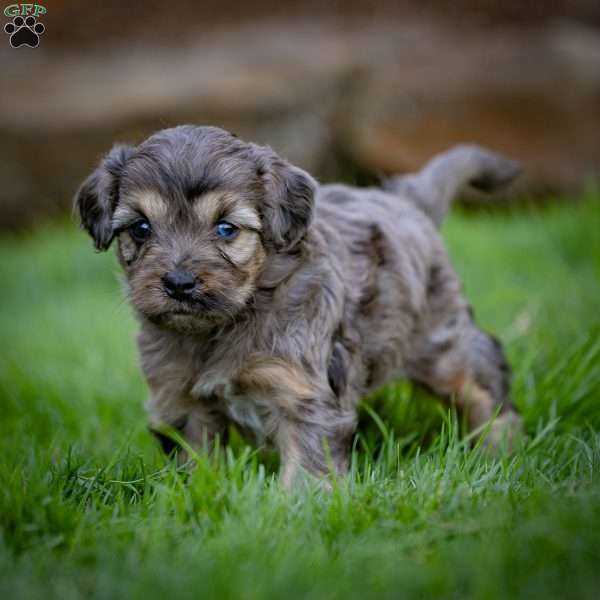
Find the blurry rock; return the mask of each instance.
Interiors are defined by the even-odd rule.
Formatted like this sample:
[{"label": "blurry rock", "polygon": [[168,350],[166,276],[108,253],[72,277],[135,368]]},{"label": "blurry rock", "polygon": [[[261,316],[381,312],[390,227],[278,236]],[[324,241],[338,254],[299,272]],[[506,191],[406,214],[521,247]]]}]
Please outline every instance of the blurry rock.
[{"label": "blurry rock", "polygon": [[286,157],[324,179],[360,180],[376,174],[407,171],[420,166],[434,153],[458,142],[472,141],[491,146],[523,161],[525,172],[519,191],[569,190],[580,185],[587,174],[600,170],[600,34],[595,29],[569,23],[532,28],[457,29],[442,25],[405,21],[310,22],[302,20],[235,27],[181,38],[177,44],[143,44],[134,40],[79,54],[65,49],[21,51],[6,46],[0,50],[0,178],[0,226],[20,226],[69,207],[74,189],[115,141],[136,143],[157,129],[185,122],[220,125],[245,138],[270,145]]},{"label": "blurry rock", "polygon": [[348,69],[348,59],[327,36],[303,28],[279,33],[277,29],[254,27],[247,30],[203,36],[203,42],[185,41],[176,48],[132,45],[112,48],[108,51],[79,57],[62,53],[1,54],[3,92],[0,96],[0,133],[4,141],[0,149],[0,173],[3,177],[0,219],[3,226],[13,226],[35,219],[38,214],[64,209],[81,180],[115,141],[137,143],[157,129],[187,122],[222,126],[245,138],[271,145],[291,160],[316,173],[327,160],[324,154],[330,146],[332,112],[337,103],[339,80]]},{"label": "blurry rock", "polygon": [[487,32],[460,32],[438,29],[397,38],[369,69],[351,94],[345,114],[353,115],[337,131],[353,161],[364,168],[385,173],[409,171],[422,165],[431,155],[459,142],[477,142],[501,151],[521,161],[525,170],[515,190],[526,193],[573,190],[580,187],[586,178],[600,170],[600,32],[571,24],[562,24],[539,30],[499,30]]}]

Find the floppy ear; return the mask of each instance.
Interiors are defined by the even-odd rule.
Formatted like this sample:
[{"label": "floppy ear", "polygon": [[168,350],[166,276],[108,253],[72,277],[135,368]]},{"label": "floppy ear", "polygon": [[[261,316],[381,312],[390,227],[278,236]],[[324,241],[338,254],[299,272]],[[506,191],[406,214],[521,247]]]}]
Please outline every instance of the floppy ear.
[{"label": "floppy ear", "polygon": [[255,146],[258,155],[259,171],[262,175],[264,188],[263,205],[262,209],[265,222],[265,232],[269,240],[280,250],[289,250],[302,239],[310,223],[312,217],[316,182],[310,175],[301,169],[291,165],[279,157],[268,148]]},{"label": "floppy ear", "polygon": [[97,250],[106,250],[110,245],[114,236],[112,224],[112,216],[118,202],[120,176],[127,160],[136,149],[125,145],[116,145],[102,161],[96,170],[83,182],[75,196],[75,207],[79,212],[82,226],[92,236]]}]

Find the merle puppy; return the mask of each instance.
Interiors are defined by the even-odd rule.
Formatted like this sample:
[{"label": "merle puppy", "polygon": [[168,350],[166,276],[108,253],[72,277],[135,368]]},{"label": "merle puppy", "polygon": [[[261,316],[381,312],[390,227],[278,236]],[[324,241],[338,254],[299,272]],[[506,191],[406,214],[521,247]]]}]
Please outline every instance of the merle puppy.
[{"label": "merle puppy", "polygon": [[148,408],[153,429],[168,425],[178,429],[193,448],[209,445],[216,435],[225,436],[229,422],[258,442],[269,441],[280,451],[282,483],[288,488],[302,470],[320,476],[332,465],[341,472],[345,471],[360,398],[396,378],[405,376],[423,385],[465,413],[470,427],[477,428],[496,415],[487,440],[493,444],[520,429],[520,419],[509,399],[509,371],[499,341],[478,328],[437,230],[454,196],[466,185],[489,192],[510,182],[518,170],[512,161],[475,146],[460,146],[436,157],[417,174],[393,178],[381,189],[317,184],[310,175],[279,157],[270,148],[247,143],[222,130],[210,127],[183,126],[158,132],[137,147],[117,145],[84,182],[75,197],[82,223],[100,250],[106,250],[114,240],[126,280],[128,295],[141,326],[138,340],[141,362],[150,390]]}]

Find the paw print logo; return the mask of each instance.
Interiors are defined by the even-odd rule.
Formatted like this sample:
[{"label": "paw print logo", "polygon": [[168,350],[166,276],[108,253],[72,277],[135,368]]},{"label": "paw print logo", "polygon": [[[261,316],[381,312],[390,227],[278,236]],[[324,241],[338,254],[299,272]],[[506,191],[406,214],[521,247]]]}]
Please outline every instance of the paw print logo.
[{"label": "paw print logo", "polygon": [[10,35],[10,45],[15,48],[25,45],[34,48],[38,46],[39,42],[39,36],[44,33],[45,29],[44,25],[36,21],[35,17],[29,16],[24,19],[20,16],[16,16],[11,23],[7,23],[4,28],[5,32]]}]

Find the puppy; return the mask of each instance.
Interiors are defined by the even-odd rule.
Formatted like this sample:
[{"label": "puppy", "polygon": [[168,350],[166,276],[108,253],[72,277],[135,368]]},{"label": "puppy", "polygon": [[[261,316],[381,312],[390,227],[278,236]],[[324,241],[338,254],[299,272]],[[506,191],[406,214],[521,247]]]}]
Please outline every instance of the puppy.
[{"label": "puppy", "polygon": [[456,194],[466,185],[489,192],[508,184],[518,171],[514,162],[475,146],[459,146],[433,159],[417,174],[390,179],[382,189],[317,184],[310,175],[280,158],[269,148],[247,143],[218,128],[182,126],[158,132],[137,147],[116,145],[81,186],[75,198],[82,224],[101,251],[116,241],[118,258],[125,274],[128,295],[140,324],[138,342],[142,367],[150,389],[148,406],[151,427],[158,430],[167,425],[178,429],[192,447],[209,446],[218,434],[223,440],[230,422],[258,443],[272,442],[281,454],[281,481],[288,488],[302,471],[321,476],[332,466],[339,472],[345,471],[360,398],[399,377],[408,377],[464,412],[470,427],[476,429],[495,416],[487,441],[493,444],[519,430],[520,419],[509,398],[509,370],[499,341],[478,328],[437,230]]}]

